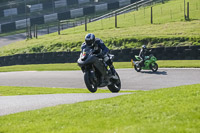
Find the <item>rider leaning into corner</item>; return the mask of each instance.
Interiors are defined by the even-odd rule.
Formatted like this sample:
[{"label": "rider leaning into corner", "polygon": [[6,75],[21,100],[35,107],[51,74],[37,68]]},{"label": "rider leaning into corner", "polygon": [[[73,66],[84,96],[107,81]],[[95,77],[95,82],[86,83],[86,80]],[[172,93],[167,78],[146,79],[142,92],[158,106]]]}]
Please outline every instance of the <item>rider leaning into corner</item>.
[{"label": "rider leaning into corner", "polygon": [[114,74],[115,76],[115,70],[111,60],[108,53],[109,53],[109,49],[107,48],[102,40],[98,38],[95,38],[95,35],[91,33],[90,33],[86,35],[85,38],[85,43],[84,41],[81,47],[82,52],[84,48],[85,49],[87,47],[92,48],[94,52],[92,53],[98,56],[96,57],[102,58],[106,64],[107,65],[109,66],[113,76]]},{"label": "rider leaning into corner", "polygon": [[144,66],[145,56],[149,55],[151,51],[152,50],[148,50],[146,46],[147,45],[142,45],[142,47],[140,51],[139,56],[141,59],[140,65],[143,66]]}]

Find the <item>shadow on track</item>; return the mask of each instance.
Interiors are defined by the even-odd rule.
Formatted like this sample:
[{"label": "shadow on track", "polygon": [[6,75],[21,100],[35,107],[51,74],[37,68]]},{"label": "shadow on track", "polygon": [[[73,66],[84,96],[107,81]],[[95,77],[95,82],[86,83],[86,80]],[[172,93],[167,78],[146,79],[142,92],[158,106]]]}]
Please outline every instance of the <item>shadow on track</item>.
[{"label": "shadow on track", "polygon": [[151,74],[162,75],[167,75],[167,72],[165,71],[159,71],[155,72],[149,71],[141,71],[141,73]]}]

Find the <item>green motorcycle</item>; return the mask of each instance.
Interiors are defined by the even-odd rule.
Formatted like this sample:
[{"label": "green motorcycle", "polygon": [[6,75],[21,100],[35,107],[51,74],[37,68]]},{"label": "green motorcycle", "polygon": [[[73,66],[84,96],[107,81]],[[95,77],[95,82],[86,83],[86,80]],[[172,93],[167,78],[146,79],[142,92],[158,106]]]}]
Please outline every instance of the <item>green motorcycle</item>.
[{"label": "green motorcycle", "polygon": [[144,70],[153,70],[151,71],[156,72],[158,69],[158,64],[156,63],[157,59],[156,57],[151,54],[152,55],[146,56],[145,57],[144,65],[142,67],[141,65],[140,61],[141,63],[141,57],[140,57],[136,55],[135,57],[137,61],[133,61],[133,59],[131,59],[132,65],[132,67],[133,65],[135,69],[138,73],[139,72],[143,69]]}]

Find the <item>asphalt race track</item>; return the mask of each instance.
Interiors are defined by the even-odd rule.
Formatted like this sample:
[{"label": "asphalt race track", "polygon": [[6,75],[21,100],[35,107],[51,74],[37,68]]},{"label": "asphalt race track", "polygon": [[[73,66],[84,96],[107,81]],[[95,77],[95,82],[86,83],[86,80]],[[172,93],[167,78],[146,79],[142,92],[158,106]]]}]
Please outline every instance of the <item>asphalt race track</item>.
[{"label": "asphalt race track", "polygon": [[[187,68],[185,69],[159,69],[158,72],[154,73],[150,71],[147,71],[137,72],[133,69],[118,69],[117,72],[118,72],[121,79],[122,85],[122,90],[149,90],[170,87],[184,85],[195,84],[200,83],[200,69],[193,69]],[[86,88],[83,78],[83,73],[80,71],[28,71],[24,72],[1,72],[0,75],[0,86],[20,86],[39,87],[43,87],[76,88]]]},{"label": "asphalt race track", "polygon": [[[122,90],[149,90],[176,86],[194,84],[200,83],[200,69],[191,69],[159,69],[158,72],[154,73],[150,71],[143,71],[138,73],[132,69],[118,69],[117,71],[121,79],[122,85]],[[45,107],[53,106],[61,104],[67,104],[84,101],[90,100],[94,100],[112,97],[126,94],[128,93],[86,93],[84,94],[80,93],[78,94],[60,94],[38,95],[12,96],[0,96],[0,116],[20,112],[31,110],[39,109]],[[80,71],[40,71],[42,72],[34,71],[27,72],[0,72],[0,86],[20,86],[43,87],[52,87],[73,88],[86,88],[83,79],[83,73]]]}]

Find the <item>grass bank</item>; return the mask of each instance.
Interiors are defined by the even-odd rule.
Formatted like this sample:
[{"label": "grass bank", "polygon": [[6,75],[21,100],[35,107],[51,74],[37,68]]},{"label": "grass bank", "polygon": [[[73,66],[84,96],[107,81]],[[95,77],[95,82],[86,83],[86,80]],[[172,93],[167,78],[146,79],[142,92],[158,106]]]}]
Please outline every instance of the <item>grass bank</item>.
[{"label": "grass bank", "polygon": [[[4,72],[21,71],[67,71],[76,70],[80,70],[80,67],[76,64],[78,63],[65,63],[63,64],[40,64],[34,65],[20,65],[8,66],[0,67],[0,72]],[[200,60],[160,60],[156,62],[159,64],[159,68],[200,68]],[[116,69],[127,68],[132,68],[132,66],[131,62],[114,62],[114,65]]]},{"label": "grass bank", "polygon": [[119,132],[120,133],[141,133],[180,132],[185,132],[198,133],[200,130],[200,104],[199,106],[200,98],[200,83],[195,85],[191,85],[169,88],[155,90],[149,91],[143,91],[127,95],[120,96],[112,98],[93,101],[82,102],[74,104],[62,105],[51,107],[33,111],[29,111],[0,117],[0,132],[14,133],[39,132],[47,133],[52,132],[56,133],[73,132],[84,132],[107,133]]},{"label": "grass bank", "polygon": [[[23,87],[7,86],[0,86],[0,96],[4,96],[21,95],[31,95],[48,94],[55,94],[72,93],[92,93],[88,91],[88,89],[71,88],[58,88],[42,87]],[[112,93],[107,89],[98,89],[96,93]],[[137,91],[131,90],[122,90],[119,92],[135,92]]]},{"label": "grass bank", "polygon": [[[37,53],[44,52],[67,51],[80,51],[80,46],[84,39],[85,34],[89,32],[93,32],[97,37],[101,38],[110,49],[119,49],[128,48],[139,47],[143,44],[147,44],[148,47],[171,46],[199,45],[200,45],[200,4],[199,0],[190,0],[190,15],[191,21],[183,21],[183,0],[172,0],[162,4],[158,4],[153,6],[154,14],[154,24],[150,24],[150,7],[141,8],[137,11],[129,12],[131,13],[123,14],[118,16],[118,28],[114,28],[114,22],[115,18],[113,17],[94,22],[88,24],[88,31],[86,32],[83,30],[85,29],[84,25],[69,29],[61,31],[61,35],[57,35],[57,33],[53,33],[48,35],[41,36],[37,39],[34,39],[17,42],[7,46],[0,48],[0,56],[10,55],[24,53]],[[188,2],[188,0],[185,1]]]}]

